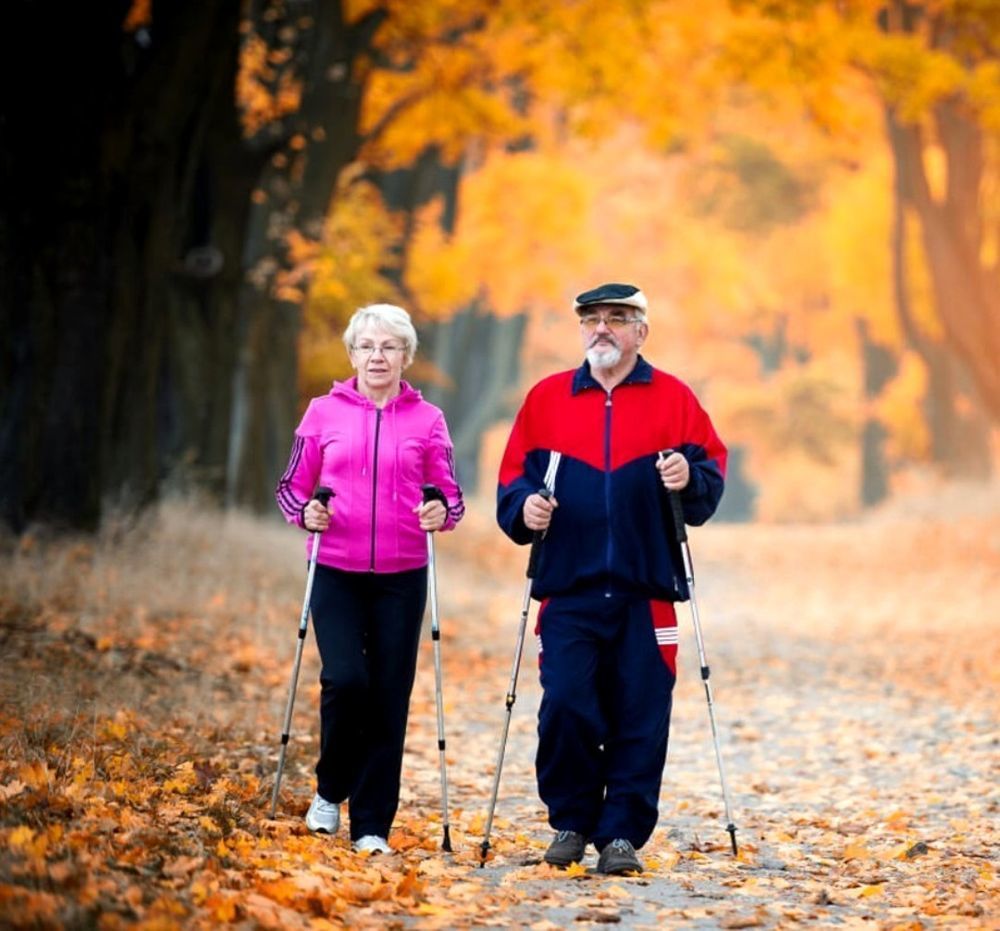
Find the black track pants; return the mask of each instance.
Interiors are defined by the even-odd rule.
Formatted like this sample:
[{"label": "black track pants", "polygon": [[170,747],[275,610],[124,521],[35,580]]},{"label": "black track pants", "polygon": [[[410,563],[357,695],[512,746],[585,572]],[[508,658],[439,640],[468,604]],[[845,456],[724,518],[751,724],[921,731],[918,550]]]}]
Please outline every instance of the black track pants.
[{"label": "black track pants", "polygon": [[403,749],[427,589],[427,568],[395,573],[352,573],[317,565],[311,601],[314,628],[321,661],[321,752],[316,768],[318,793],[329,802],[348,800],[351,840],[372,834],[387,837],[398,806]]}]

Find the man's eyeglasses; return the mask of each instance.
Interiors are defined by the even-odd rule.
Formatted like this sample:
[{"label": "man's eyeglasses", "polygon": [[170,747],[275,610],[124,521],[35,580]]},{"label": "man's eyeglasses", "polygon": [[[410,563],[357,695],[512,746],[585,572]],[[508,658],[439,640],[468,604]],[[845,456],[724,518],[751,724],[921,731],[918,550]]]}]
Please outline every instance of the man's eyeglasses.
[{"label": "man's eyeglasses", "polygon": [[387,357],[404,352],[406,347],[391,343],[383,344],[359,343],[353,347],[354,352],[362,356],[370,356],[377,352],[381,353],[383,357]]},{"label": "man's eyeglasses", "polygon": [[612,329],[619,329],[623,328],[629,324],[639,322],[639,318],[621,313],[612,313],[607,315],[595,314],[589,314],[581,316],[579,322],[584,329],[593,330],[597,328],[599,324],[603,322],[606,326]]}]

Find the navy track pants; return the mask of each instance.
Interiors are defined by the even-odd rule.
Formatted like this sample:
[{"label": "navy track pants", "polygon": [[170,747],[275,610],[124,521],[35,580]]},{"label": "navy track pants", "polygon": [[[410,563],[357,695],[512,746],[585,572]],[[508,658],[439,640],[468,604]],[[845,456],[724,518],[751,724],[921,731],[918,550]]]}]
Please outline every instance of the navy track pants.
[{"label": "navy track pants", "polygon": [[541,639],[540,667],[543,696],[539,712],[536,769],[540,797],[549,810],[549,822],[555,830],[575,830],[591,840],[599,850],[613,839],[626,838],[638,849],[646,843],[656,826],[660,788],[667,747],[675,672],[677,629],[672,603],[597,596],[552,597],[541,606],[538,627]]}]

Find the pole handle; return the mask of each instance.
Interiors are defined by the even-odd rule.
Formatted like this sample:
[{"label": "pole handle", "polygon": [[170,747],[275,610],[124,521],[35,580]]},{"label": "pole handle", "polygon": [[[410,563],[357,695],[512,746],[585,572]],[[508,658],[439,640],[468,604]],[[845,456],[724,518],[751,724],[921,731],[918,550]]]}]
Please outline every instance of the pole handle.
[{"label": "pole handle", "polygon": [[422,503],[428,503],[432,501],[440,501],[447,510],[448,504],[447,500],[442,490],[433,484],[425,484],[421,486],[422,498]]},{"label": "pole handle", "polygon": [[[337,495],[331,488],[324,486],[318,486],[313,495],[313,500],[318,500],[324,508],[327,508],[329,501]],[[313,550],[312,559],[316,558],[318,543],[321,532],[313,531]]]},{"label": "pole handle", "polygon": [[682,505],[679,492],[672,490],[668,492],[668,496],[671,508],[676,538],[679,543],[684,543],[688,539]]},{"label": "pole handle", "polygon": [[[540,545],[545,535],[545,531],[535,531],[533,535],[526,574],[527,578],[532,579],[535,577],[540,551]],[[544,487],[539,490],[538,494],[547,500],[552,497],[552,493],[548,488]]]}]

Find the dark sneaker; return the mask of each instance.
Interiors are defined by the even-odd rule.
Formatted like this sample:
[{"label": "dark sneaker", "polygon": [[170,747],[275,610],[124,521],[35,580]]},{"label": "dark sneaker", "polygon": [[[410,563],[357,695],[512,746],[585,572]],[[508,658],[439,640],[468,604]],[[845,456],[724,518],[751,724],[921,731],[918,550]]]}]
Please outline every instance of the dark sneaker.
[{"label": "dark sneaker", "polygon": [[634,872],[640,874],[643,870],[643,865],[638,859],[633,845],[627,839],[615,839],[601,850],[597,867],[597,872],[610,875],[620,875]]},{"label": "dark sneaker", "polygon": [[558,832],[544,855],[544,861],[551,865],[559,867],[567,867],[571,864],[582,861],[586,847],[586,840],[582,834],[573,831],[566,830]]}]

